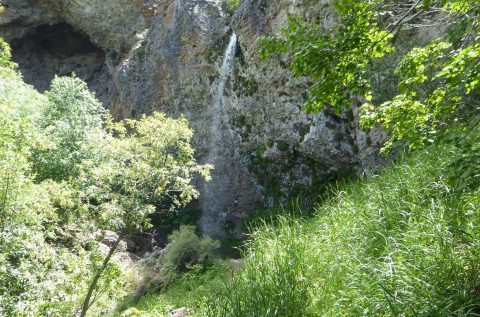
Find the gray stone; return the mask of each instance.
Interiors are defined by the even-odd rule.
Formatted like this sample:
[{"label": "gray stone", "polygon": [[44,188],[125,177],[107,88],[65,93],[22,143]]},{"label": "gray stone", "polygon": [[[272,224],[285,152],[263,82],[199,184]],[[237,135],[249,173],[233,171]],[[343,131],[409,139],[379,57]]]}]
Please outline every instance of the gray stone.
[{"label": "gray stone", "polygon": [[115,244],[119,237],[118,234],[112,231],[106,230],[103,235],[104,236],[102,241],[100,242],[103,244],[108,246],[109,247],[113,246]]}]

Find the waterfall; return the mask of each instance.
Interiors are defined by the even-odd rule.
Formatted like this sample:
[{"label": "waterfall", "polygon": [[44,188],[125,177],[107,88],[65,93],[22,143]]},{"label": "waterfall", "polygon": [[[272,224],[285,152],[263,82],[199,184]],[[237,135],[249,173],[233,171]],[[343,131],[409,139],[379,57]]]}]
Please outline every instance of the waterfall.
[{"label": "waterfall", "polygon": [[224,170],[230,168],[229,160],[232,159],[226,147],[230,133],[227,132],[228,128],[225,128],[228,118],[224,106],[224,91],[226,83],[233,71],[235,54],[237,49],[237,36],[234,32],[230,38],[228,46],[225,52],[214,94],[211,110],[211,120],[209,129],[208,152],[206,159],[209,164],[213,164],[215,168],[212,172],[212,180],[203,185],[201,204],[202,210],[202,215],[199,223],[202,231],[214,236],[221,236],[228,205],[233,199],[229,194],[232,180],[225,176]]},{"label": "waterfall", "polygon": [[[234,63],[234,58],[236,53],[237,45],[237,36],[234,32],[231,37],[226,51],[224,57],[222,65],[220,70],[220,74],[218,82],[213,101],[213,105],[212,124],[210,130],[211,136],[213,136],[212,141],[221,141],[222,137],[220,132],[221,130],[222,119],[225,115],[225,110],[223,106],[224,100],[223,96],[224,94],[225,85],[229,77],[233,70]],[[216,147],[213,147],[209,154],[209,163],[215,158],[213,155],[215,151],[213,149]]]}]

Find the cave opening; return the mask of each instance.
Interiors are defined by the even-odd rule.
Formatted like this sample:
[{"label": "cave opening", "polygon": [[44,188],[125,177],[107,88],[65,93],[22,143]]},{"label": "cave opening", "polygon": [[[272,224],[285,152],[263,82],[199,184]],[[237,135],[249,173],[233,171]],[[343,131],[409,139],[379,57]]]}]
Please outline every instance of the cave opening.
[{"label": "cave opening", "polygon": [[40,92],[48,90],[55,75],[68,76],[74,73],[88,84],[90,90],[96,93],[97,98],[105,104],[107,104],[109,75],[105,60],[105,52],[90,41],[88,37],[77,31],[70,25],[66,23],[59,23],[51,25],[40,25],[23,36],[11,42],[12,52],[12,59],[17,63],[26,83],[33,85]]}]

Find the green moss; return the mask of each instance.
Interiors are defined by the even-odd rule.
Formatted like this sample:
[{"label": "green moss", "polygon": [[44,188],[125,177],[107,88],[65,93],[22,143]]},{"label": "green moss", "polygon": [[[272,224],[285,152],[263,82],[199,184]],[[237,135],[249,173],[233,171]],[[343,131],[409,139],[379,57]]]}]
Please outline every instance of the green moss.
[{"label": "green moss", "polygon": [[240,75],[238,71],[237,71],[235,75],[235,80],[233,85],[233,89],[237,92],[243,96],[252,96],[256,93],[258,92],[259,86],[257,82],[254,78],[250,78],[245,76]]},{"label": "green moss", "polygon": [[277,140],[279,141],[276,141],[276,145],[278,149],[279,150],[283,152],[287,151],[289,148],[289,144],[285,141],[281,140]]},{"label": "green moss", "polygon": [[309,125],[303,124],[299,124],[297,128],[298,132],[300,136],[300,142],[303,142],[305,138],[305,136],[309,133],[310,133],[311,126]]}]

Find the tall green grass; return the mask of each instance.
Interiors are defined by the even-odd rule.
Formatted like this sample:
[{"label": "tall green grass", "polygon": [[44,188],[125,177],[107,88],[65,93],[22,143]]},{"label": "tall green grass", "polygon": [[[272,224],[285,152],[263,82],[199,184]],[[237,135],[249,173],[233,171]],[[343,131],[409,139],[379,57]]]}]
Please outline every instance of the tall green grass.
[{"label": "tall green grass", "polygon": [[465,193],[455,193],[445,183],[442,176],[449,162],[450,150],[432,147],[387,168],[381,175],[357,181],[341,190],[334,197],[317,208],[315,218],[307,221],[283,217],[274,225],[265,225],[254,232],[248,245],[242,270],[229,281],[223,291],[210,297],[205,316],[233,316],[237,317],[266,316],[480,316],[480,191]]}]

